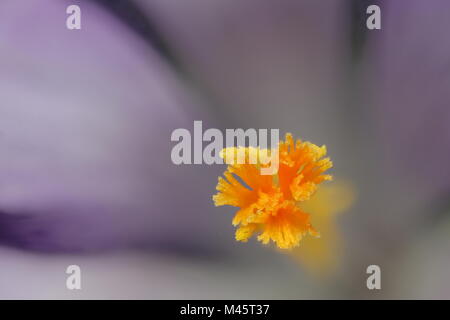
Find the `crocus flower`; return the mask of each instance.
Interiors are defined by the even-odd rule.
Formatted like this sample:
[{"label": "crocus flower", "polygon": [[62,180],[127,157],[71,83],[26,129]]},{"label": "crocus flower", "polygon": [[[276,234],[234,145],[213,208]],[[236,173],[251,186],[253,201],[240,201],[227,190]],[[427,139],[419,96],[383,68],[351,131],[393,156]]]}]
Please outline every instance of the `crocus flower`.
[{"label": "crocus flower", "polygon": [[[278,172],[272,175],[263,175],[260,171],[261,166],[268,166],[259,162],[255,164],[249,163],[240,164],[236,163],[230,164],[224,174],[225,178],[219,177],[217,188],[218,192],[213,198],[215,206],[230,205],[240,208],[233,219],[233,225],[239,226],[236,232],[236,240],[245,242],[255,233],[260,233],[258,240],[267,245],[272,239],[280,249],[289,249],[298,246],[303,236],[309,234],[318,237],[318,233],[311,224],[309,214],[300,208],[300,204],[309,200],[323,181],[331,180],[331,175],[322,174],[333,166],[329,158],[323,158],[326,154],[326,146],[319,147],[309,142],[295,141],[291,134],[287,134],[285,141],[280,142],[277,150],[272,152],[279,152],[279,167]],[[239,182],[233,175],[238,176],[248,187]],[[248,153],[252,152],[251,148],[247,148]]]}]

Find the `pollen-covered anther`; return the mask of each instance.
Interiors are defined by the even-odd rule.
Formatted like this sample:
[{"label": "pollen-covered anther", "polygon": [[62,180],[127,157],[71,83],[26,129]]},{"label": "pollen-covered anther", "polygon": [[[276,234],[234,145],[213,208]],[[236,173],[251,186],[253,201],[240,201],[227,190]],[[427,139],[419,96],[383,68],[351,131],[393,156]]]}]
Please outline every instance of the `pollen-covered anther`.
[{"label": "pollen-covered anther", "polygon": [[[277,149],[269,150],[261,150],[257,148],[228,148],[221,151],[222,158],[229,154],[229,157],[236,156],[238,151],[245,157],[246,163],[227,160],[228,167],[224,174],[224,178],[220,177],[216,188],[218,193],[212,197],[216,206],[229,205],[239,208],[232,222],[237,228],[235,236],[237,241],[247,242],[254,234],[258,234],[257,239],[265,245],[272,241],[281,249],[290,249],[299,245],[303,237],[309,235],[316,237],[320,236],[319,232],[313,228],[310,222],[310,215],[300,208],[300,204],[310,199],[323,181],[329,181],[333,177],[323,173],[332,167],[332,163],[329,158],[324,158],[327,152],[325,146],[320,147],[309,142],[295,141],[291,134],[286,134],[285,140],[280,142]],[[259,155],[268,152],[279,152],[279,167],[277,173],[273,175],[262,175],[260,171]],[[251,162],[248,161],[252,156],[255,161]]]}]

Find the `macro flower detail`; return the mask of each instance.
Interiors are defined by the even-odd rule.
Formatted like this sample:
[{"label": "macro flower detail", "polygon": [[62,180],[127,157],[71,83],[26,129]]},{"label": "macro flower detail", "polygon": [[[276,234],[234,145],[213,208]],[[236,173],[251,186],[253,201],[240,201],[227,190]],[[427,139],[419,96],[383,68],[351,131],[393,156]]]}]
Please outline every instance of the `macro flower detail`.
[{"label": "macro flower detail", "polygon": [[[319,147],[312,143],[299,140],[294,141],[292,135],[287,133],[284,141],[279,142],[278,148],[264,151],[269,152],[278,152],[279,164],[278,171],[271,175],[262,175],[260,169],[268,166],[262,159],[262,149],[251,147],[225,148],[220,155],[225,158],[228,168],[224,173],[224,177],[219,177],[216,189],[219,192],[212,197],[216,206],[229,205],[239,208],[232,221],[233,225],[238,227],[235,236],[236,240],[245,242],[256,233],[258,240],[265,244],[273,241],[280,249],[290,249],[299,245],[302,237],[308,234],[318,238],[319,234],[311,224],[310,215],[301,208],[302,203],[308,201],[322,182],[332,179],[331,175],[323,173],[332,167],[332,161],[326,157],[326,146]],[[228,156],[244,149],[246,158],[256,153],[256,164],[246,161],[242,164],[230,160]]]}]

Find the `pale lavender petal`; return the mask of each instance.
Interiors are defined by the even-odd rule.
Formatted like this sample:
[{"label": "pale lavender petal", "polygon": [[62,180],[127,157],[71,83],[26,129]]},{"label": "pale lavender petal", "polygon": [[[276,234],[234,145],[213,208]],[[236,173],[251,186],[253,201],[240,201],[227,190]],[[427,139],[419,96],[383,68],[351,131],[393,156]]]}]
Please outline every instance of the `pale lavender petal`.
[{"label": "pale lavender petal", "polygon": [[177,127],[191,128],[193,119],[204,120],[205,126],[213,126],[206,110],[200,110],[200,103],[193,98],[178,81],[174,72],[154,50],[114,18],[90,2],[80,2],[82,9],[82,30],[68,31],[65,25],[65,8],[74,1],[45,0],[29,2],[11,0],[0,3],[0,64],[0,222],[3,238],[9,243],[32,249],[53,250],[86,250],[133,245],[195,247],[211,247],[216,237],[212,237],[214,223],[211,198],[216,180],[216,168],[185,166],[176,168],[170,160],[171,147],[170,134]]},{"label": "pale lavender petal", "polygon": [[450,2],[443,0],[433,0],[429,1],[413,0],[406,3],[399,1],[382,1],[381,6],[383,11],[382,30],[371,34],[373,45],[370,49],[371,61],[375,62],[375,80],[372,85],[375,102],[377,126],[387,162],[396,166],[396,173],[408,182],[429,196],[440,196],[450,191],[450,146],[450,40],[447,34],[450,27]]}]

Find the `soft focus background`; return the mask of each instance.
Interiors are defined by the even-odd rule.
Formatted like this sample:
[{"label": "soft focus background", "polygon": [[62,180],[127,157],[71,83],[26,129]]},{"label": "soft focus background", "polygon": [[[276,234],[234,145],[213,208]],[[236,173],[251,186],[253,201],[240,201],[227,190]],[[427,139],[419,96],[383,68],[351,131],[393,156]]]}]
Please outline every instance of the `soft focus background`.
[{"label": "soft focus background", "polygon": [[[443,0],[378,1],[354,0],[232,0],[220,1],[198,0],[1,0],[0,13],[0,298],[127,299],[199,298],[266,299],[335,299],[450,298],[450,167],[450,40],[446,34],[450,26],[450,2]],[[232,223],[233,208],[214,208],[211,197],[224,166],[174,166],[170,159],[170,133],[178,127],[192,130],[193,120],[202,120],[205,128],[276,128],[320,145],[325,144],[334,163],[335,182],[329,183],[318,210],[329,233],[318,246],[287,254],[256,242],[236,243]],[[65,286],[67,265],[78,264],[82,270],[82,291],[68,291]],[[72,3],[82,7],[82,29],[71,31],[66,28],[66,9]],[[373,3],[381,7],[382,30],[366,29],[366,8]],[[382,290],[368,291],[366,268],[373,263],[381,267]]]}]

